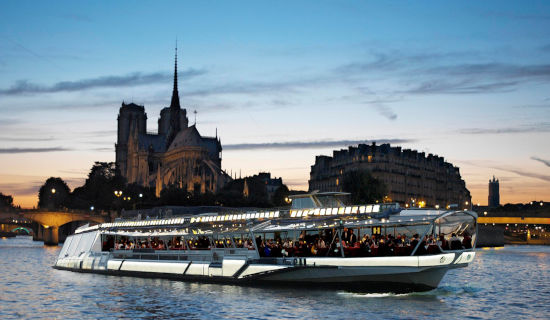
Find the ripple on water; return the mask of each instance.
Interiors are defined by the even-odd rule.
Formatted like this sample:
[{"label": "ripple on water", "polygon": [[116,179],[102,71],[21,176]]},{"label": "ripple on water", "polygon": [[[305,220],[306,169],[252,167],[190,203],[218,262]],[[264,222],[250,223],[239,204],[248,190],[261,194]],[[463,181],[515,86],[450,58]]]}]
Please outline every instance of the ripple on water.
[{"label": "ripple on water", "polygon": [[60,248],[46,248],[32,240],[16,238],[0,241],[0,261],[7,261],[0,270],[0,277],[3,289],[0,293],[0,319],[21,318],[96,318],[215,319],[222,318],[257,319],[348,318],[439,319],[445,314],[445,318],[494,319],[539,318],[548,312],[547,302],[550,298],[550,247],[506,247],[501,250],[480,250],[474,263],[467,268],[449,271],[437,289],[425,292],[400,294],[388,293],[360,293],[317,289],[289,288],[263,288],[181,282],[167,280],[82,274],[56,270],[51,268]]}]

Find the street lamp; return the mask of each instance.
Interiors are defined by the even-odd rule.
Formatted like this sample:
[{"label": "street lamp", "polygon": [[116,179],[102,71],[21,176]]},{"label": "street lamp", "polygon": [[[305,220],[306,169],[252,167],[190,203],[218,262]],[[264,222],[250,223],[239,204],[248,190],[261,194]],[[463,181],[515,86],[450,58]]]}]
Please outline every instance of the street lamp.
[{"label": "street lamp", "polygon": [[51,191],[52,194],[55,194],[56,193],[56,189],[54,188],[52,188]]},{"label": "street lamp", "polygon": [[116,190],[115,192],[114,190],[114,195],[118,198],[122,195],[122,191],[118,190]]}]

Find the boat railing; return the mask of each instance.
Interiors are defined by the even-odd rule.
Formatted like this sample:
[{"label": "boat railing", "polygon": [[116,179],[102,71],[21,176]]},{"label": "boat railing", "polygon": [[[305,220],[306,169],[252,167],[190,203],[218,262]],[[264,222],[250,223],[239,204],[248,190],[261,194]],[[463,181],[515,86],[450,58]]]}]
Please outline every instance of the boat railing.
[{"label": "boat railing", "polygon": [[146,250],[141,249],[137,250],[113,250],[112,252],[113,258],[118,259],[158,260],[192,261],[222,262],[224,256],[240,256],[248,258],[255,258],[255,251],[244,248],[212,248],[214,249],[196,250],[156,250],[152,249]]},{"label": "boat railing", "polygon": [[262,257],[258,259],[249,259],[249,263],[267,264],[274,265],[297,266],[306,266],[307,264],[307,259],[309,258],[303,257]]}]

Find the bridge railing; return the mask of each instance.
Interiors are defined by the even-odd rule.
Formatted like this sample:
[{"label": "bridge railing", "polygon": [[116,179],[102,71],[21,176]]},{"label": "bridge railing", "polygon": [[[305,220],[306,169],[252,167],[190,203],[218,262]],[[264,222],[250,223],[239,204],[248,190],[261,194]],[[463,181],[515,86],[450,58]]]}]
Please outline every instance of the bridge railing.
[{"label": "bridge railing", "polygon": [[60,208],[56,209],[41,208],[37,208],[35,209],[22,209],[21,208],[20,213],[31,213],[52,212],[60,212],[74,214],[78,214],[96,216],[107,216],[111,213],[107,211],[96,211],[77,209]]}]

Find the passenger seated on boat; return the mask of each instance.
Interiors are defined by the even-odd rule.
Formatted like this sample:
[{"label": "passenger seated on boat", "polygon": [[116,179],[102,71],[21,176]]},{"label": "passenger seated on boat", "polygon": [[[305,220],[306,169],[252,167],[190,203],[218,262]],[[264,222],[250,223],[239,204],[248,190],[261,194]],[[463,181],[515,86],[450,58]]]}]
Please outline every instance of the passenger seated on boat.
[{"label": "passenger seated on boat", "polygon": [[448,250],[448,243],[445,238],[443,234],[441,234],[440,236],[439,234],[439,239],[436,244],[440,246],[443,250]]},{"label": "passenger seated on boat", "polygon": [[341,243],[338,237],[335,237],[334,241],[331,244],[329,248],[329,255],[332,256],[340,256]]},{"label": "passenger seated on boat", "polygon": [[312,256],[316,256],[318,254],[318,250],[316,245],[314,243],[311,247],[310,252]]},{"label": "passenger seated on boat", "polygon": [[414,249],[417,245],[419,241],[418,237],[420,236],[418,234],[414,234],[410,241],[410,245],[413,249],[414,251]]},{"label": "passenger seated on boat", "polygon": [[353,229],[350,228],[349,230],[349,234],[346,242],[347,242],[348,245],[350,245],[354,246],[357,241],[357,237],[354,233]]},{"label": "passenger seated on boat", "polygon": [[366,234],[364,234],[361,240],[361,246],[364,246],[366,242],[367,244],[369,240],[369,236]]},{"label": "passenger seated on boat", "polygon": [[424,237],[420,243],[416,252],[415,255],[424,255],[428,253],[427,249],[428,247],[428,240],[427,236],[424,236]]},{"label": "passenger seated on boat", "polygon": [[461,250],[462,248],[462,243],[458,237],[457,237],[456,233],[452,233],[450,240],[450,249],[453,250]]},{"label": "passenger seated on boat", "polygon": [[299,248],[299,252],[301,256],[305,256],[309,255],[309,250],[308,246],[306,242],[302,240],[300,240]]},{"label": "passenger seated on boat", "polygon": [[462,246],[466,249],[471,249],[472,247],[472,240],[468,232],[464,232],[463,237]]},{"label": "passenger seated on boat", "polygon": [[321,238],[319,237],[316,242],[316,246],[318,249],[322,249],[326,248],[326,246],[325,241]]},{"label": "passenger seated on boat", "polygon": [[263,251],[264,255],[262,256],[266,257],[270,257],[271,255],[271,248],[270,250],[269,246],[264,246]]}]

